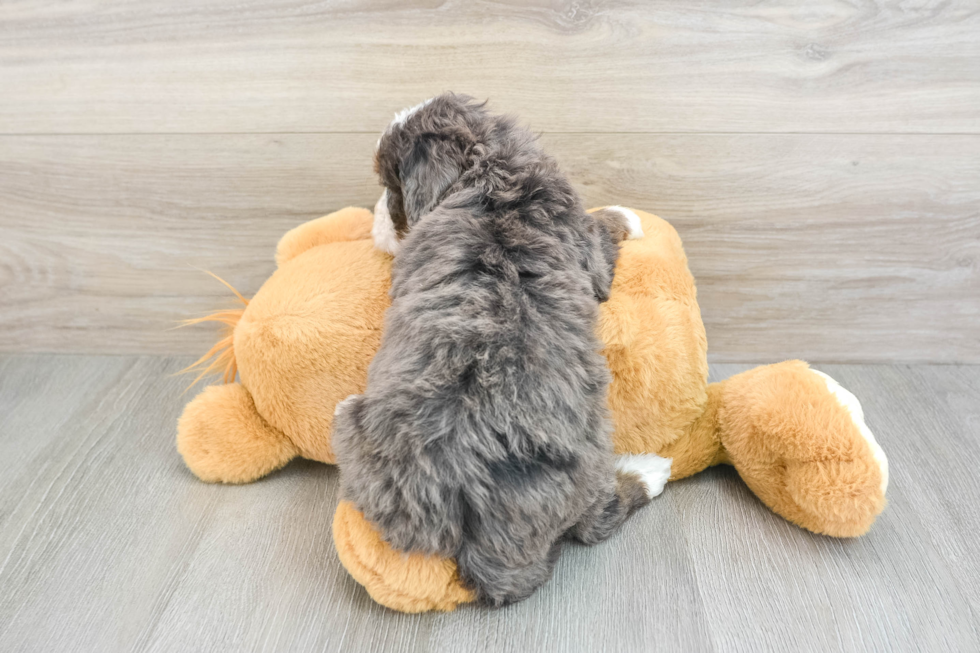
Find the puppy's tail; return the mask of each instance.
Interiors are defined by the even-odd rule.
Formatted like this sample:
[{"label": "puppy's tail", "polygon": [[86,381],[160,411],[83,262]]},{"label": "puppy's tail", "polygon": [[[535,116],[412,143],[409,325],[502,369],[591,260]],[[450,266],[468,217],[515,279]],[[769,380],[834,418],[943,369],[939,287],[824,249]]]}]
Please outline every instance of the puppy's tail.
[{"label": "puppy's tail", "polygon": [[522,547],[519,553],[508,556],[499,548],[490,543],[471,540],[465,541],[457,556],[457,563],[461,578],[467,586],[471,587],[480,601],[493,606],[500,606],[524,600],[550,578],[561,551],[561,539],[551,542],[525,543],[531,545]]}]

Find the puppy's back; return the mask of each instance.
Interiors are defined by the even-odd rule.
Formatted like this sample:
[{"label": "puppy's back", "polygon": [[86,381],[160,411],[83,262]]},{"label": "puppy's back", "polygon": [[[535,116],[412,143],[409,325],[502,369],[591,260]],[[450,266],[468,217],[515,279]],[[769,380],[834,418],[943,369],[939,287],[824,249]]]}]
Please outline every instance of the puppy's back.
[{"label": "puppy's back", "polygon": [[392,273],[392,304],[386,316],[381,348],[370,366],[367,391],[344,406],[335,421],[334,444],[342,472],[343,490],[396,548],[456,557],[461,571],[486,600],[496,603],[522,599],[548,578],[562,537],[589,511],[612,496],[614,479],[604,395],[610,378],[594,332],[598,311],[594,284],[583,262],[592,224],[567,181],[537,146],[524,147],[534,139],[511,121],[501,121],[492,131],[500,142],[464,173],[434,209],[415,222],[399,246]]}]

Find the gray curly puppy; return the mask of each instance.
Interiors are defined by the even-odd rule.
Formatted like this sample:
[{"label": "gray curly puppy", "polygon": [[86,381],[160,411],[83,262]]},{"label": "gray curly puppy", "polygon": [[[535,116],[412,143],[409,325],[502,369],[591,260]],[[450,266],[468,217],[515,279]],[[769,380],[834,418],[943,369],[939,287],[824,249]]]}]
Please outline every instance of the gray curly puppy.
[{"label": "gray curly puppy", "polygon": [[394,254],[391,298],[380,349],[370,366],[366,394],[350,397],[338,406],[333,436],[343,492],[394,548],[455,558],[463,580],[486,602],[497,605],[524,599],[549,578],[563,539],[570,537],[590,545],[606,539],[635,510],[661,490],[669,472],[660,457],[629,456],[615,463],[605,397],[610,379],[596,334],[598,303],[608,298],[620,240],[642,236],[637,215],[616,207],[588,215],[572,187],[530,132],[508,117],[494,116],[469,97],[446,93],[398,115],[379,140],[375,167],[386,190],[377,206],[373,236],[378,247]]}]

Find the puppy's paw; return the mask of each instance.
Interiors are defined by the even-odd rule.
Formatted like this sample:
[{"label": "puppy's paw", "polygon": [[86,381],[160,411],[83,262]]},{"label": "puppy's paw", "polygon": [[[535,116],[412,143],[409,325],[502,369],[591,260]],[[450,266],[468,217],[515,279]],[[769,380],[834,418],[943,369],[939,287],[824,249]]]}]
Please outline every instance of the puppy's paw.
[{"label": "puppy's paw", "polygon": [[628,239],[635,239],[642,238],[644,235],[640,218],[634,211],[621,206],[610,206],[607,210],[615,211],[625,218],[627,225]]},{"label": "puppy's paw", "polygon": [[616,465],[617,471],[635,475],[639,477],[646,489],[647,496],[652,499],[662,493],[663,489],[671,474],[672,459],[660,457],[654,454],[628,454],[617,457]]},{"label": "puppy's paw", "polygon": [[352,394],[345,399],[337,403],[334,412],[334,417],[338,416],[344,411],[348,409],[354,401],[358,399],[361,395]]}]

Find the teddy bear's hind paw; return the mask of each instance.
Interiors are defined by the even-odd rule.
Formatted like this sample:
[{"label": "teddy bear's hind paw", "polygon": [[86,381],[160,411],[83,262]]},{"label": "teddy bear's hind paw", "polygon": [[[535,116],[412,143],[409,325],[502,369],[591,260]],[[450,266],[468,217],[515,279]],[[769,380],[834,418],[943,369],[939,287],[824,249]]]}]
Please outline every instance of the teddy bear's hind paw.
[{"label": "teddy bear's hind paw", "polygon": [[879,466],[881,474],[881,494],[885,493],[888,483],[888,463],[886,455],[876,440],[873,434],[866,424],[862,407],[856,396],[827,374],[810,367],[810,371],[818,375],[825,383],[828,389],[834,396],[840,405],[847,410],[858,430],[869,446],[875,461]]}]

